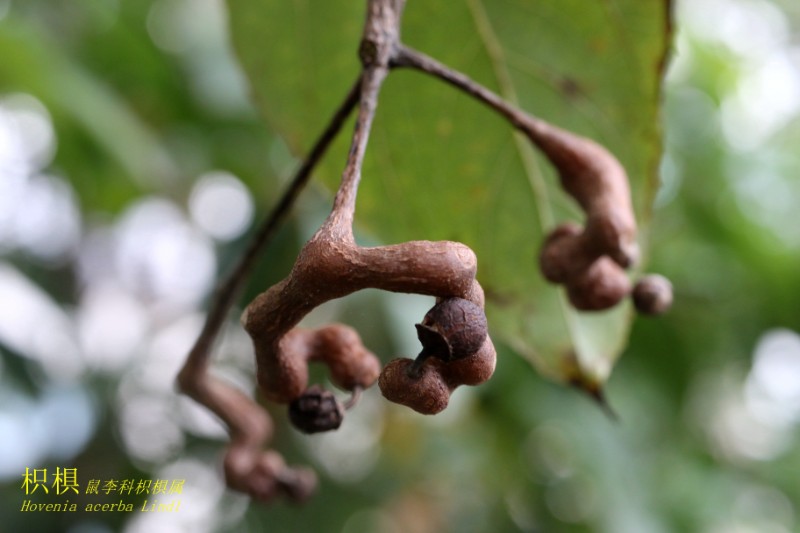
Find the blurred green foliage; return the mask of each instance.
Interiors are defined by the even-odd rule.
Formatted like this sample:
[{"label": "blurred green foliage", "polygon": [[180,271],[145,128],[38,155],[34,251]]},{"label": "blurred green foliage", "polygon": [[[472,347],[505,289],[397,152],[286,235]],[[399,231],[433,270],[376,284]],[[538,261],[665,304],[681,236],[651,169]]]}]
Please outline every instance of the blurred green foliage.
[{"label": "blurred green foliage", "polygon": [[[684,532],[791,532],[800,529],[800,448],[796,439],[800,408],[800,307],[800,234],[795,207],[800,201],[798,161],[800,77],[792,46],[800,35],[800,14],[794,2],[687,0],[677,12],[679,30],[663,108],[666,148],[650,231],[648,267],[673,279],[677,303],[668,317],[634,320],[631,339],[606,389],[620,422],[612,422],[584,396],[541,379],[511,348],[501,345],[496,375],[483,387],[458,391],[449,410],[434,418],[420,417],[369,394],[338,435],[310,438],[295,434],[279,411],[275,446],[293,462],[312,464],[323,479],[318,495],[304,507],[251,505],[246,499],[223,490],[218,465],[223,439],[194,420],[194,414],[168,384],[199,319],[208,285],[181,305],[168,302],[144,280],[124,286],[146,318],[127,360],[109,368],[85,356],[79,372],[58,374],[56,362],[36,356],[59,329],[46,329],[28,345],[17,342],[3,322],[32,308],[30,302],[8,297],[11,268],[50,298],[70,330],[83,331],[90,295],[119,272],[87,269],[99,241],[120,242],[137,206],[169,205],[192,226],[191,204],[199,177],[219,168],[233,174],[251,190],[258,216],[267,211],[294,164],[289,147],[302,150],[266,128],[249,102],[247,85],[229,50],[221,2],[209,0],[78,1],[0,0],[0,111],[7,112],[20,94],[32,96],[45,107],[57,141],[43,171],[66,182],[79,209],[80,235],[72,247],[55,256],[42,255],[7,228],[12,213],[23,220],[28,206],[0,213],[0,477],[0,531],[84,532],[189,531],[485,532],[518,531],[636,533]],[[83,481],[89,478],[187,478],[182,511],[171,516],[118,513],[21,513],[24,468],[77,467]],[[428,306],[421,298],[387,298],[369,291],[327,308],[313,320],[341,319],[356,326],[376,353],[412,355],[411,325]],[[251,281],[250,296],[286,274],[298,247],[328,211],[325,190],[316,184],[308,190]],[[231,326],[219,354],[221,368],[244,386],[253,386],[249,349]],[[247,239],[245,234],[231,241],[205,239],[215,256],[214,269],[221,272]],[[88,436],[82,445],[69,447],[69,434],[84,421],[63,407],[88,402]],[[86,351],[88,334],[74,334],[78,352]],[[25,423],[24,439],[10,429],[19,420]],[[148,454],[147,441],[169,443]],[[74,495],[72,502],[95,502],[90,495]],[[0,179],[10,183],[9,167],[2,166]],[[187,264],[184,278],[201,268]],[[136,419],[128,408],[144,406]]]}]

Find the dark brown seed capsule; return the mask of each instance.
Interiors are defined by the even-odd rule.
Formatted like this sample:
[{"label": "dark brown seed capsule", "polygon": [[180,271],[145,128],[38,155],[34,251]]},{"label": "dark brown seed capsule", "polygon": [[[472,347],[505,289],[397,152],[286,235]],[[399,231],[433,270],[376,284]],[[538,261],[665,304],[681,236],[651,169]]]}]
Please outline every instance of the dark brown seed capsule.
[{"label": "dark brown seed capsule", "polygon": [[652,274],[643,277],[636,283],[632,294],[634,305],[638,312],[647,315],[659,315],[665,313],[671,306],[673,301],[672,284],[668,279],[660,275]]},{"label": "dark brown seed capsule", "polygon": [[312,385],[299,397],[290,403],[288,411],[290,421],[296,428],[305,433],[314,433],[332,430],[339,428],[344,416],[344,409],[331,392],[324,389],[317,385]]},{"label": "dark brown seed capsule", "polygon": [[423,346],[421,357],[434,356],[446,361],[466,357],[476,352],[482,345],[487,335],[488,325],[483,309],[477,305],[467,300],[459,298],[448,298],[436,304],[425,316],[421,324],[416,325],[418,337]]}]

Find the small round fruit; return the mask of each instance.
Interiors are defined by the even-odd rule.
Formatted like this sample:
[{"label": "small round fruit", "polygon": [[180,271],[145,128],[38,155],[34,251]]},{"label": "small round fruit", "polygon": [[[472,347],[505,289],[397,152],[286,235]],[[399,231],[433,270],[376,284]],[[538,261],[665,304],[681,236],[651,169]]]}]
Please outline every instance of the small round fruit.
[{"label": "small round fruit", "polygon": [[652,274],[643,277],[636,283],[632,294],[634,305],[638,312],[647,315],[659,315],[664,313],[670,309],[673,299],[672,284],[668,279],[660,275]]},{"label": "small round fruit", "polygon": [[460,298],[447,298],[436,304],[425,316],[421,324],[416,325],[418,337],[423,346],[423,356],[434,356],[446,361],[468,357],[477,351],[482,345],[488,334],[488,327],[486,317],[482,308],[467,300]]}]

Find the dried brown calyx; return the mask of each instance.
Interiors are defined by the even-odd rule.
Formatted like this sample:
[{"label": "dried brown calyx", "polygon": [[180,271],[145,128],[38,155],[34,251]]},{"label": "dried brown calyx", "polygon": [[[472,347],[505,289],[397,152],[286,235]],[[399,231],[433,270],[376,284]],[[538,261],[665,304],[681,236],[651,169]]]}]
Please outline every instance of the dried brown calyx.
[{"label": "dried brown calyx", "polygon": [[315,433],[333,430],[339,428],[344,417],[344,407],[336,398],[332,392],[328,391],[317,385],[313,385],[300,396],[290,403],[288,412],[290,421],[296,428],[305,433]]}]

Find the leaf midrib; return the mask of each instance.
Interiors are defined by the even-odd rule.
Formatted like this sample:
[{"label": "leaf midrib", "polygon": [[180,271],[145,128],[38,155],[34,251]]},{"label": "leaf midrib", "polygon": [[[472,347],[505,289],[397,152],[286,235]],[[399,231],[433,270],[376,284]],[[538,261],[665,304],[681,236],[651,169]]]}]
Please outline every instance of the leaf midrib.
[{"label": "leaf midrib", "polygon": [[[480,40],[484,46],[497,82],[500,94],[505,100],[519,107],[516,91],[510,73],[507,68],[503,50],[483,4],[483,0],[466,0],[468,8],[473,19]],[[520,158],[537,207],[537,214],[540,225],[541,235],[555,224],[555,218],[549,202],[549,192],[543,176],[534,157],[530,143],[521,133],[514,131],[514,143]],[[573,312],[567,302],[563,290],[559,290],[559,306],[575,350],[578,351],[579,326]]]}]

